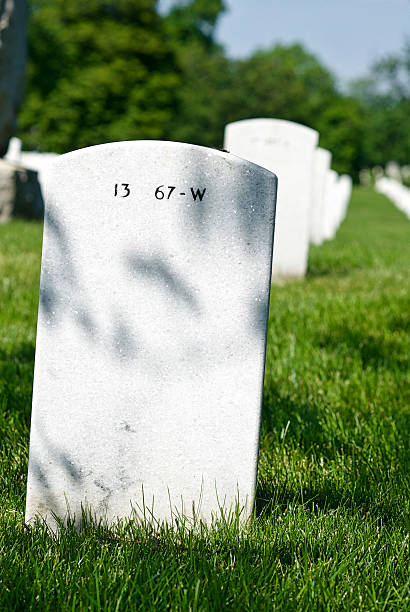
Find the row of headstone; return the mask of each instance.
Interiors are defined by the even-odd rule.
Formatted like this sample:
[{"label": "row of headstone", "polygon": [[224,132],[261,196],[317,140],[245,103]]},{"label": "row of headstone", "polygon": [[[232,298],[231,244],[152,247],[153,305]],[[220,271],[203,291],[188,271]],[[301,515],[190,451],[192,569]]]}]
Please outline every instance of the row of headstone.
[{"label": "row of headstone", "polygon": [[331,153],[318,147],[319,135],[317,131],[293,122],[275,119],[251,119],[232,123],[226,126],[225,132],[224,149],[275,172],[279,181],[275,236],[275,249],[272,274],[274,279],[304,277],[307,270],[309,243],[319,245],[325,240],[332,239],[345,216],[351,192],[352,184],[351,178],[346,175],[340,177],[331,167]]},{"label": "row of headstone", "polygon": [[410,218],[410,189],[394,178],[385,176],[380,178],[375,181],[375,189],[386,196],[403,212]]},{"label": "row of headstone", "polygon": [[256,479],[269,302],[277,178],[268,170],[228,153],[191,145],[171,142],[137,141],[95,146],[60,156],[48,171],[45,194],[45,215],[35,367],[26,514],[26,521],[43,520],[53,531],[59,527],[56,517],[72,518],[79,527],[84,513],[109,524],[120,519],[134,518],[156,524],[161,521],[231,519],[247,520],[252,510]]},{"label": "row of headstone", "polygon": [[410,165],[404,165],[400,166],[397,162],[391,161],[386,164],[385,169],[381,166],[376,166],[371,169],[367,168],[362,169],[359,174],[360,183],[365,186],[371,186],[378,180],[386,176],[387,177],[393,179],[398,182],[402,183],[403,181],[410,182]]}]

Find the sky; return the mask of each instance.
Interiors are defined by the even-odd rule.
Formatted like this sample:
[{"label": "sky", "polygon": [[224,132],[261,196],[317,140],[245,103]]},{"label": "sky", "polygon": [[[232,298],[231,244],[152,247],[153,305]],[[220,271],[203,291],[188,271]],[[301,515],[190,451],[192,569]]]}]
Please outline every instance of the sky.
[{"label": "sky", "polygon": [[[238,58],[248,56],[258,48],[265,48],[277,43],[287,43],[300,42],[335,74],[342,86],[350,80],[366,75],[373,61],[386,54],[401,52],[406,38],[410,39],[410,0],[225,0],[229,8],[228,12],[220,19],[217,32],[217,39],[224,45],[229,56]],[[162,0],[162,6],[169,6],[173,0]]]}]

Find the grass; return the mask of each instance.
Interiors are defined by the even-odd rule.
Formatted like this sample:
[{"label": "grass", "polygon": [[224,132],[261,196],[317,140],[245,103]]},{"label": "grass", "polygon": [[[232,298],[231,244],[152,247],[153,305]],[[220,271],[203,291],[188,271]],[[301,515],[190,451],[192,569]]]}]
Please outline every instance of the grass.
[{"label": "grass", "polygon": [[410,224],[384,197],[364,188],[355,191],[349,213],[335,240],[311,250],[308,279],[273,288],[272,294],[255,521],[241,533],[234,524],[193,531],[182,526],[175,534],[164,528],[157,532],[128,523],[111,530],[90,525],[79,535],[72,528],[63,529],[58,543],[40,528],[28,529],[23,523],[42,229],[39,224],[20,221],[0,227],[0,560],[0,610],[274,610],[409,610],[409,447],[409,314]]}]

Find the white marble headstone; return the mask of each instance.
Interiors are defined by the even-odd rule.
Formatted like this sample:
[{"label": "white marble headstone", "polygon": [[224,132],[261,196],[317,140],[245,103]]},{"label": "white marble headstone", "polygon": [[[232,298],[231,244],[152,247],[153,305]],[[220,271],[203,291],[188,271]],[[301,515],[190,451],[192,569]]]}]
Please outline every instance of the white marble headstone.
[{"label": "white marble headstone", "polygon": [[337,215],[338,197],[338,176],[337,172],[333,170],[329,170],[327,174],[325,193],[325,200],[323,220],[323,240],[330,240],[334,238],[336,230],[335,221]]},{"label": "white marble headstone", "polygon": [[90,508],[95,516],[109,522],[132,516],[171,521],[181,514],[209,521],[223,512],[240,509],[242,521],[249,517],[255,490],[269,299],[276,190],[276,177],[267,170],[229,154],[197,146],[172,142],[138,141],[100,145],[60,156],[48,174],[32,414],[26,521],[41,517],[53,528],[53,513],[66,518],[68,508],[79,522],[82,507]]},{"label": "white marble headstone", "polygon": [[340,176],[339,181],[340,195],[341,199],[339,221],[339,225],[342,223],[346,216],[349,203],[351,198],[352,188],[352,179],[348,174],[344,174]]},{"label": "white marble headstone", "polygon": [[310,214],[313,174],[313,154],[318,141],[318,132],[300,124],[276,119],[250,119],[228,124],[225,130],[224,148],[232,153],[262,166],[274,172],[279,179],[275,235],[275,247],[272,272],[274,278],[304,277],[307,268],[309,240]]},{"label": "white marble headstone", "polygon": [[323,241],[323,217],[325,213],[324,209],[325,205],[325,198],[327,175],[330,169],[331,159],[331,153],[323,148],[317,148],[314,153],[313,175],[312,196],[310,219],[310,239],[313,244],[320,245]]}]

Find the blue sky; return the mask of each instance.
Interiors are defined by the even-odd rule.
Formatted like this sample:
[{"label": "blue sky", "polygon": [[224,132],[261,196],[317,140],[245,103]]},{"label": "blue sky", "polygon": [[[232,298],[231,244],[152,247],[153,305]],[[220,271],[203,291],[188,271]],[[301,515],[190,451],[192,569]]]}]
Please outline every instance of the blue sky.
[{"label": "blue sky", "polygon": [[[221,18],[217,36],[219,41],[224,44],[229,55],[233,57],[245,57],[257,48],[266,47],[279,42],[285,43],[302,42],[307,49],[318,57],[340,80],[341,84],[365,74],[374,60],[387,53],[397,52],[402,49],[406,36],[410,39],[410,0],[226,0],[230,10]],[[171,4],[173,0],[162,0],[163,7]]]}]

